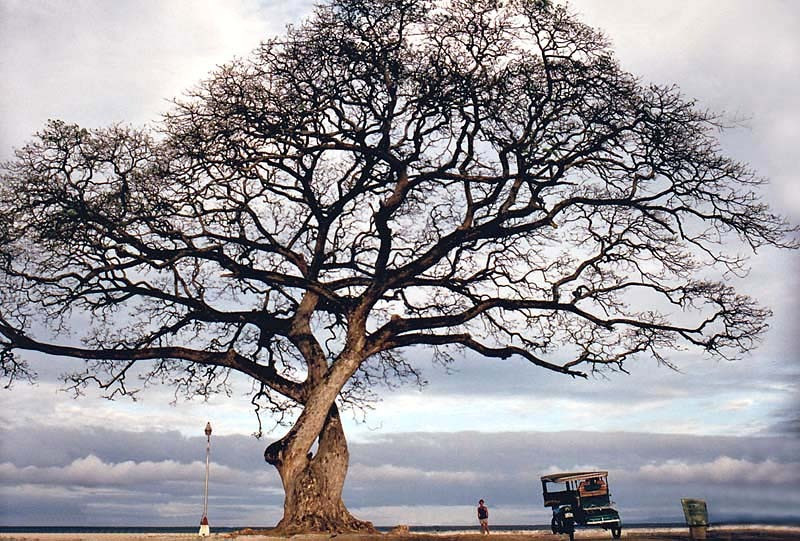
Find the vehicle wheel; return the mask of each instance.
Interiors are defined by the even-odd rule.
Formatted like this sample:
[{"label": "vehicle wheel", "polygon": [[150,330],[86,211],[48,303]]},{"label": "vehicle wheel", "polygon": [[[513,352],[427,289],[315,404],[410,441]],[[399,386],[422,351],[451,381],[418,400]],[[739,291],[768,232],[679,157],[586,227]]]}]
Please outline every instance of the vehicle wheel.
[{"label": "vehicle wheel", "polygon": [[551,529],[553,534],[555,534],[559,533],[558,523],[556,517],[553,517],[551,521]]},{"label": "vehicle wheel", "polygon": [[612,527],[611,530],[612,535],[614,539],[619,539],[621,536],[621,527],[615,528]]}]

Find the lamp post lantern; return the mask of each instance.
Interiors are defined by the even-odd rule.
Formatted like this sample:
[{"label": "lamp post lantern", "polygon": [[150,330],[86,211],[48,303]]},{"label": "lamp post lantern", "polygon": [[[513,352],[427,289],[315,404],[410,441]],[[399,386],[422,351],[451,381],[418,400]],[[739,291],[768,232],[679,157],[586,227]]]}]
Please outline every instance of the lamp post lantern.
[{"label": "lamp post lantern", "polygon": [[206,460],[206,468],[204,494],[204,503],[203,514],[200,525],[199,534],[201,536],[205,536],[210,535],[210,529],[207,516],[208,504],[208,487],[210,458],[210,438],[212,431],[212,429],[209,421],[205,428],[205,434],[207,437]]}]

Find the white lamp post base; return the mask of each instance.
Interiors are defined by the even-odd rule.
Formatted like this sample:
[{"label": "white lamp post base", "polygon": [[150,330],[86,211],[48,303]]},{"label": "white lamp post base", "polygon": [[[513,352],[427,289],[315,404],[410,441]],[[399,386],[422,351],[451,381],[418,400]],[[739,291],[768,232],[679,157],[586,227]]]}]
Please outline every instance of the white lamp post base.
[{"label": "white lamp post base", "polygon": [[201,521],[201,524],[199,530],[199,535],[202,536],[206,536],[210,535],[210,528],[209,526],[207,517],[204,516]]}]

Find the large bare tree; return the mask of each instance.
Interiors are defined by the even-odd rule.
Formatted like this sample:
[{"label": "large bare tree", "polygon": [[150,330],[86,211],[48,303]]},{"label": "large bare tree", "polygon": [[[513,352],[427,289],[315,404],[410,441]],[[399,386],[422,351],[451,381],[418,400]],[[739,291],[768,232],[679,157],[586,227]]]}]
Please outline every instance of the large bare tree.
[{"label": "large bare tree", "polygon": [[284,532],[363,530],[372,526],[351,516],[341,498],[349,457],[337,407],[367,400],[375,383],[420,377],[411,356],[469,354],[492,358],[519,357],[541,368],[577,377],[602,368],[621,369],[630,358],[651,357],[665,363],[674,349],[693,346],[714,355],[735,356],[754,347],[769,313],[719,279],[746,269],[740,247],[791,246],[791,227],[762,203],[756,193],[764,179],[719,151],[716,136],[722,122],[670,87],[644,85],[619,67],[603,35],[573,18],[564,7],[537,0],[343,0],[319,6],[305,23],[262,45],[250,58],[224,65],[178,102],[154,132],[119,126],[91,131],[53,120],[3,168],[0,189],[0,338],[3,374],[10,379],[30,375],[25,351],[86,360],[83,368],[65,379],[77,391],[94,382],[114,398],[158,381],[190,396],[225,391],[232,371],[254,380],[253,403],[288,421],[289,431],[266,449],[265,459],[277,468],[285,489]]}]

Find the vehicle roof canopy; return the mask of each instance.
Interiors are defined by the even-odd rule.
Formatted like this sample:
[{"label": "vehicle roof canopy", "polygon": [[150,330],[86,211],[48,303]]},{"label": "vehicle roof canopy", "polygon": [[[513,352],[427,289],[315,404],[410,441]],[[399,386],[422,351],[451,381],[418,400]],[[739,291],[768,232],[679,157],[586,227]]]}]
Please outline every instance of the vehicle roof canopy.
[{"label": "vehicle roof canopy", "polygon": [[542,482],[561,483],[576,480],[581,480],[599,477],[606,477],[609,473],[606,471],[590,471],[586,472],[566,472],[549,474],[541,477]]}]

